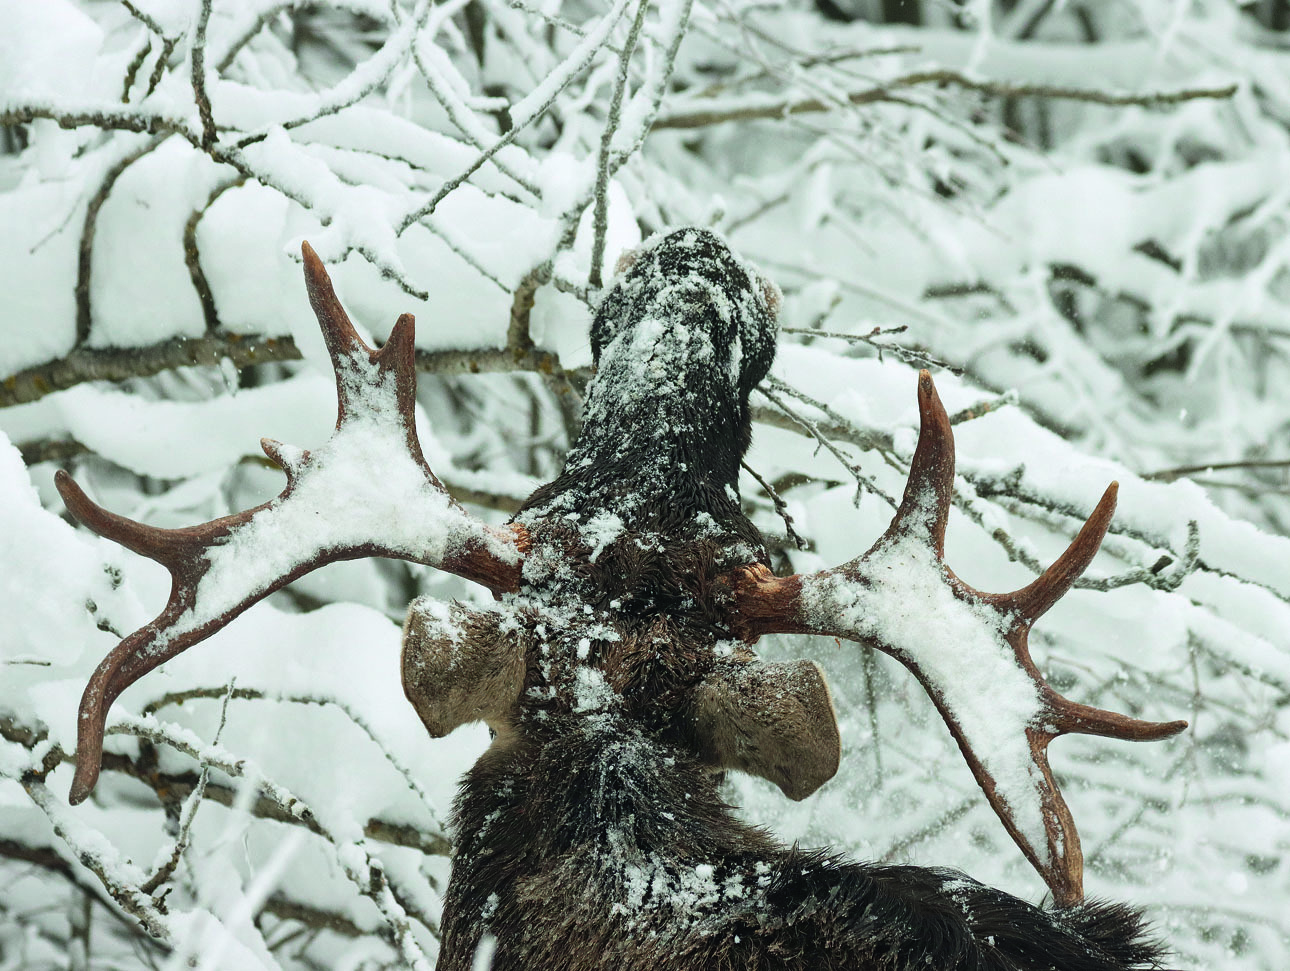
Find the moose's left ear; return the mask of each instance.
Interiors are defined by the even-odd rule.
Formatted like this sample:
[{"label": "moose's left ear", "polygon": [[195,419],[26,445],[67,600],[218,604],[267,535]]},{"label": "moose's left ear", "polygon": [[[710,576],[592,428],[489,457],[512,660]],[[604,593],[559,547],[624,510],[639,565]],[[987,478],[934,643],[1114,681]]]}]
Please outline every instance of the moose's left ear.
[{"label": "moose's left ear", "polygon": [[717,768],[742,770],[770,780],[793,800],[805,799],[836,773],[840,756],[840,738],[828,685],[820,666],[810,661],[780,662],[731,660],[718,666],[695,690],[695,725],[703,758]]},{"label": "moose's left ear", "polygon": [[460,725],[483,720],[499,734],[508,727],[525,678],[525,650],[518,637],[504,626],[499,613],[458,603],[444,604],[425,596],[412,601],[404,624],[401,663],[404,690],[432,738],[443,737]]}]

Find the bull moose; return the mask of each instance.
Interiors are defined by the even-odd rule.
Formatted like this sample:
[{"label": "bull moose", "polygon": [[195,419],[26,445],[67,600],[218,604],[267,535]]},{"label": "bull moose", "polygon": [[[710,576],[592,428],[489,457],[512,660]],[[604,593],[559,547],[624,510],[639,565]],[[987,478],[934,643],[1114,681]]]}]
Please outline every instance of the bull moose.
[{"label": "bull moose", "polygon": [[[889,528],[866,553],[837,568],[810,575],[775,576],[759,531],[741,510],[737,473],[751,437],[749,396],[773,364],[779,292],[713,232],[692,228],[655,236],[624,260],[590,327],[596,371],[587,389],[583,427],[558,478],[537,490],[505,527],[487,526],[454,502],[424,461],[415,429],[413,319],[403,315],[379,351],[359,339],[311,247],[302,247],[307,288],[334,364],[339,404],[335,434],[312,453],[265,439],[263,449],[287,474],[285,491],[267,504],[199,526],[166,531],[127,520],[94,505],[64,472],[57,483],[71,514],[93,530],[165,565],[174,578],[169,601],[157,619],[125,638],[97,668],[82,698],[73,803],[86,799],[99,773],[106,710],[122,690],[156,666],[215,632],[265,595],[326,562],[374,555],[409,559],[479,582],[497,597],[489,606],[417,599],[406,614],[401,664],[404,690],[431,736],[483,719],[494,740],[463,780],[455,808],[455,850],[442,921],[441,969],[462,971],[487,958],[495,970],[812,969],[1121,971],[1157,967],[1162,953],[1135,909],[1084,900],[1079,837],[1046,760],[1049,741],[1071,731],[1132,740],[1159,739],[1183,730],[1185,722],[1152,723],[1081,705],[1054,692],[1031,661],[1026,638],[1033,623],[1068,590],[1096,554],[1115,508],[1114,483],[1065,553],[1043,575],[1013,594],[980,593],[942,562],[955,465],[951,426],[927,371],[917,379],[921,427],[902,500]],[[737,819],[718,791],[721,773],[736,769],[765,777],[792,799],[805,799],[837,771],[841,744],[827,684],[815,663],[760,661],[751,646],[766,633],[832,635],[882,650],[901,661],[929,692],[999,819],[1051,890],[1054,907],[1040,908],[946,869],[868,864],[788,846]]]}]

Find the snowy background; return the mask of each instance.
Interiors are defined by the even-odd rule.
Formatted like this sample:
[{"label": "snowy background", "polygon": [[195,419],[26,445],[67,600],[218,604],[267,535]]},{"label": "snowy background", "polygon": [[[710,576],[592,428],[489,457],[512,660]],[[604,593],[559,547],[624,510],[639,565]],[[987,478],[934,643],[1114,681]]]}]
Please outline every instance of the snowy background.
[{"label": "snowy background", "polygon": [[[497,523],[557,468],[579,421],[591,307],[621,252],[655,230],[692,223],[719,229],[785,291],[779,360],[754,402],[757,429],[748,465],[782,497],[806,548],[798,550],[764,485],[748,476],[742,490],[782,569],[813,570],[855,557],[886,527],[916,432],[915,368],[931,365],[957,432],[959,469],[946,561],[974,587],[1006,591],[1027,582],[1063,548],[1112,478],[1121,481],[1119,512],[1091,573],[1031,634],[1036,659],[1056,688],[1076,700],[1152,719],[1189,718],[1184,735],[1152,745],[1067,737],[1051,757],[1084,840],[1089,894],[1143,904],[1183,968],[1283,970],[1290,955],[1290,26],[1287,1],[932,0],[605,0],[332,0],[0,0],[0,902],[0,969],[184,967],[357,968],[433,966],[448,842],[442,826],[457,777],[487,742],[482,725],[430,742],[398,684],[398,625],[412,596],[486,599],[483,589],[400,561],[347,562],[306,577],[126,692],[110,715],[105,772],[92,801],[66,806],[78,698],[98,659],[163,606],[169,584],[163,569],[71,525],[51,483],[64,466],[106,507],[159,526],[189,525],[262,502],[281,489],[282,475],[259,455],[260,436],[317,447],[334,422],[334,388],[298,266],[301,238],[318,249],[358,325],[380,342],[400,312],[416,313],[423,443],[431,467],[474,512]],[[845,746],[840,776],[799,805],[760,780],[732,779],[729,798],[784,838],[875,859],[949,865],[1036,901],[1045,888],[995,819],[927,696],[899,665],[847,643],[787,638],[758,645],[763,657],[819,659],[832,681]]]}]

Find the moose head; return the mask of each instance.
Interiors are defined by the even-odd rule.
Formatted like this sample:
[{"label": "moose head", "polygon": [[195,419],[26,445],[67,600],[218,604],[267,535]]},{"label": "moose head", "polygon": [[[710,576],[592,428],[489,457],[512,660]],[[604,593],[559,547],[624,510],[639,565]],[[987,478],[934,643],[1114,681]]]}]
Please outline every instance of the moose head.
[{"label": "moose head", "polygon": [[[737,472],[750,439],[749,395],[774,359],[779,291],[710,231],[685,229],[653,238],[625,259],[590,328],[596,371],[588,387],[583,427],[558,478],[537,490],[504,528],[478,522],[451,498],[425,462],[416,435],[413,320],[404,314],[379,351],[359,339],[311,247],[302,247],[307,289],[335,368],[339,418],[331,439],[312,453],[264,439],[261,446],[288,476],[283,493],[261,506],[189,529],[164,530],[135,523],[96,506],[64,472],[56,480],[67,507],[87,527],[165,565],[174,578],[169,601],[157,619],[125,638],[97,668],[82,698],[73,804],[87,798],[99,775],[106,710],[123,690],[153,668],[210,635],[267,594],[327,562],[372,555],[424,563],[482,584],[498,598],[490,607],[417,599],[406,616],[401,664],[405,692],[432,736],[483,719],[496,737],[463,781],[456,808],[457,845],[444,911],[441,968],[469,969],[482,940],[493,941],[495,968],[1007,968],[1120,969],[1152,966],[1157,954],[1131,909],[1084,902],[1079,837],[1046,760],[1049,741],[1071,731],[1139,741],[1173,735],[1185,722],[1152,723],[1078,704],[1052,690],[1031,660],[1026,640],[1032,624],[1071,587],[1097,552],[1115,507],[1114,483],[1068,549],[1044,575],[1012,594],[985,594],[965,584],[942,561],[955,466],[950,422],[926,370],[917,379],[921,430],[902,501],[889,527],[868,552],[839,567],[812,575],[774,576],[760,534],[741,509]],[[949,871],[866,865],[786,848],[737,820],[718,795],[719,774],[732,768],[765,777],[795,800],[809,795],[836,773],[841,746],[828,688],[818,665],[759,661],[751,646],[765,633],[832,635],[882,650],[901,661],[927,690],[1004,827],[1049,886],[1058,909],[1046,912]]]}]

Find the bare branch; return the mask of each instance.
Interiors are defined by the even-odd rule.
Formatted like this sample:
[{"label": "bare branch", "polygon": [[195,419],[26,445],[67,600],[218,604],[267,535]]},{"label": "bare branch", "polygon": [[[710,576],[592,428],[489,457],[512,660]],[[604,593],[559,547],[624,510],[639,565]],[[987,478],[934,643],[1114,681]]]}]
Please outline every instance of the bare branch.
[{"label": "bare branch", "polygon": [[356,888],[377,907],[405,961],[415,969],[429,971],[429,962],[412,936],[406,913],[393,896],[381,865],[360,842],[348,842],[337,837],[318,818],[301,799],[280,784],[272,781],[246,758],[234,758],[214,744],[201,750],[192,745],[185,736],[163,723],[151,718],[138,719],[128,716],[118,716],[118,722],[107,730],[108,734],[129,734],[168,746],[197,760],[201,765],[218,769],[234,779],[249,775],[259,780],[260,789],[286,814],[313,819],[319,834],[333,847],[337,863]]},{"label": "bare branch", "polygon": [[[1002,81],[978,80],[952,70],[929,70],[904,75],[879,86],[845,95],[845,102],[853,106],[891,101],[895,90],[924,85],[952,86],[998,98],[1016,98],[1031,97],[1055,100],[1069,100],[1109,107],[1133,106],[1161,108],[1189,101],[1207,99],[1223,100],[1234,97],[1239,85],[1233,84],[1219,88],[1197,88],[1166,92],[1122,93],[1048,85],[1018,84]],[[836,104],[817,98],[795,100],[775,100],[706,108],[697,105],[657,118],[653,125],[653,130],[698,128],[733,121],[780,119],[799,114],[834,110]]]},{"label": "bare branch", "polygon": [[745,460],[741,460],[740,466],[756,480],[768,497],[772,500],[776,512],[784,522],[787,536],[799,550],[808,548],[808,544],[796,531],[793,524],[794,520],[787,510],[787,504],[775,488],[750,466]]},{"label": "bare branch", "polygon": [[99,188],[91,198],[86,209],[79,246],[77,279],[75,289],[77,318],[76,342],[79,346],[88,340],[92,327],[91,284],[94,245],[98,216],[118,180],[131,165],[161,145],[168,136],[156,136],[143,145],[123,157],[107,170]]},{"label": "bare branch", "polygon": [[127,67],[123,80],[121,100],[123,104],[129,103],[129,95],[137,77],[137,73],[152,50],[152,42],[150,38],[145,38],[145,41]]},{"label": "bare branch", "polygon": [[19,125],[42,119],[53,120],[60,128],[69,129],[90,126],[109,131],[126,131],[151,134],[166,133],[184,133],[185,127],[181,120],[157,114],[143,113],[131,107],[93,104],[77,108],[56,108],[48,104],[9,106],[0,111],[0,125]]},{"label": "bare branch", "polygon": [[427,200],[406,214],[397,226],[396,234],[401,235],[410,227],[434,212],[439,203],[502,149],[508,145],[524,130],[545,115],[561,92],[588,67],[603,47],[610,32],[625,11],[628,0],[617,0],[613,7],[604,14],[594,30],[588,34],[568,58],[512,111],[512,126],[462,172],[447,181]]},{"label": "bare branch", "polygon": [[961,410],[950,416],[950,424],[955,425],[979,418],[1005,407],[1016,406],[1019,402],[1019,397],[1015,390],[1010,390],[991,399],[980,401]]},{"label": "bare branch", "polygon": [[81,826],[73,822],[64,811],[67,807],[54,796],[40,779],[27,776],[21,783],[31,799],[47,816],[55,833],[68,847],[82,865],[93,872],[117,904],[128,914],[135,919],[148,935],[170,946],[175,944],[165,917],[148,895],[137,887],[123,881],[120,874],[104,858],[101,847],[92,847]]},{"label": "bare branch", "polygon": [[862,491],[866,490],[881,497],[894,508],[899,504],[878,486],[875,480],[863,472],[858,465],[850,460],[816,424],[789,406],[774,392],[762,387],[757,391],[816,440],[818,444],[835,457],[848,471],[857,483],[856,502],[858,502]]},{"label": "bare branch", "polygon": [[269,693],[255,688],[237,688],[232,683],[226,688],[195,688],[180,692],[167,693],[144,707],[142,713],[148,716],[170,705],[179,705],[189,700],[223,698],[220,725],[213,744],[217,744],[227,715],[229,700],[263,700],[322,707],[334,707],[346,716],[381,752],[388,763],[397,771],[411,791],[416,794],[434,823],[435,829],[434,837],[447,842],[444,826],[439,819],[437,810],[428,794],[412,772],[385,744],[363,716],[343,701],[325,696]]},{"label": "bare branch", "polygon": [[[242,807],[254,817],[301,827],[322,836],[316,822],[310,815],[300,816],[288,811],[267,791],[257,784],[248,805],[239,789],[217,782],[208,782],[202,798],[226,808]],[[199,773],[161,773],[133,758],[109,752],[104,755],[103,770],[137,780],[167,800],[184,801],[197,788]],[[409,824],[372,817],[364,823],[364,835],[369,839],[414,850],[427,855],[445,856],[450,852],[450,843],[443,834],[427,832]],[[7,718],[0,717],[0,737],[31,749],[45,741],[44,737]],[[56,766],[74,763],[74,758],[56,745],[42,751],[41,769],[33,771],[34,778],[42,779]]]},{"label": "bare branch", "polygon": [[[356,67],[350,74],[324,94],[316,105],[304,115],[274,123],[271,127],[289,130],[337,113],[366,98],[386,83],[409,49],[413,47],[433,8],[429,0],[422,0],[413,15],[388,37],[383,45],[366,61]],[[269,134],[267,129],[243,136],[235,144],[240,149],[263,140]],[[361,77],[361,84],[354,79]]]},{"label": "bare branch", "polygon": [[179,41],[178,37],[164,39],[163,45],[153,69],[145,96],[150,96],[155,91],[168,64],[171,56]]},{"label": "bare branch", "polygon": [[206,33],[212,10],[213,0],[201,0],[201,4],[191,52],[191,82],[202,128],[200,145],[203,150],[210,151],[217,139],[217,135],[213,112],[206,87],[205,62]]},{"label": "bare branch", "polygon": [[137,20],[158,36],[164,38],[166,34],[163,28],[157,20],[130,0],[121,0],[122,6]]},{"label": "bare branch", "polygon": [[[227,359],[238,370],[260,364],[301,360],[300,352],[291,336],[269,337],[222,332],[198,338],[177,338],[137,348],[77,348],[62,358],[0,379],[0,407],[22,404],[87,381],[117,381],[150,376],[181,367],[203,366],[218,367]],[[475,350],[416,351],[417,370],[449,375],[527,371],[548,374],[562,370],[557,356],[539,349],[519,350],[490,348]]]},{"label": "bare branch", "polygon": [[227,191],[245,184],[246,176],[239,176],[219,184],[210,194],[202,207],[192,211],[186,223],[183,235],[183,246],[185,262],[202,310],[208,334],[220,331],[220,323],[214,297],[202,265],[196,238],[198,226],[215,202]]},{"label": "bare branch", "polygon": [[631,58],[635,51],[649,5],[645,0],[638,0],[636,14],[619,58],[619,68],[615,81],[605,125],[602,131],[598,156],[593,225],[594,229],[589,285],[594,290],[603,286],[602,273],[607,225],[608,195],[611,147],[620,123],[622,104],[630,73]]},{"label": "bare branch", "polygon": [[[204,765],[200,772],[197,784],[184,802],[180,814],[179,830],[173,844],[170,856],[140,888],[144,893],[152,894],[173,875],[189,843],[191,827],[204,796],[209,780],[209,766]],[[226,724],[228,708],[234,689],[234,680],[230,682],[224,693],[219,722],[214,737],[213,744],[218,744]]]}]

